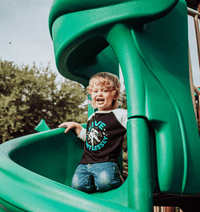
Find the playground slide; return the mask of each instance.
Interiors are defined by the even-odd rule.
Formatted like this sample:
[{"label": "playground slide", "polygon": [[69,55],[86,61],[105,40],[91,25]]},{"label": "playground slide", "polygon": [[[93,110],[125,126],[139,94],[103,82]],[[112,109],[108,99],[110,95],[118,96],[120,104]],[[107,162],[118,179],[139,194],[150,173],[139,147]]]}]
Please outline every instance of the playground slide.
[{"label": "playground slide", "polygon": [[[89,194],[74,190],[70,186],[73,173],[79,162],[83,151],[83,143],[71,132],[64,134],[64,129],[57,129],[51,130],[47,127],[40,127],[42,132],[15,139],[0,145],[0,206],[1,210],[18,211],[127,211],[153,212],[153,193],[157,190],[166,193],[194,195],[200,193],[200,160],[199,156],[200,148],[199,137],[191,97],[189,82],[187,30],[187,8],[184,0],[176,0],[156,1],[142,0],[126,1],[96,1],[88,0],[82,5],[79,1],[55,0],[52,5],[50,16],[50,30],[54,44],[56,62],[59,72],[65,77],[79,82],[86,86],[91,75],[100,71],[108,71],[119,75],[118,64],[119,62],[124,76],[127,97],[128,115],[128,126],[127,130],[128,146],[128,166],[129,176],[123,185],[109,192]],[[93,111],[89,107],[89,116]]]},{"label": "playground slide", "polygon": [[[70,188],[71,180],[74,172],[81,158],[83,150],[83,142],[78,139],[72,131],[67,134],[63,133],[64,129],[55,129],[27,136],[13,140],[3,144],[4,148],[1,148],[1,170],[0,174],[1,184],[1,192],[0,205],[10,211],[61,211],[135,211],[127,207],[126,183],[123,187],[111,192],[111,201],[107,197],[106,201]],[[120,204],[117,197],[119,193],[124,192]]]}]

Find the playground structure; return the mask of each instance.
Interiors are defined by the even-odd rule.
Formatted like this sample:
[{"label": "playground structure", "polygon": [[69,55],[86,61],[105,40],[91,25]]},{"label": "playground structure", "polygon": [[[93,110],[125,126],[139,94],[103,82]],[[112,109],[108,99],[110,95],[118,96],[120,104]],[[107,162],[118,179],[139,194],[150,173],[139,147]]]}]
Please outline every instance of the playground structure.
[{"label": "playground structure", "polygon": [[[195,111],[196,118],[199,126],[200,126],[200,87],[196,88],[193,84],[192,69],[190,53],[189,51],[189,63],[190,81],[191,91],[192,93],[193,104]],[[192,17],[193,17],[195,33],[196,36],[197,50],[199,65],[200,68],[200,34],[199,25],[200,13],[197,12],[197,11],[191,10],[189,7],[188,10],[188,15]],[[200,10],[200,3],[198,6],[198,10],[199,12]],[[195,97],[193,94],[193,93],[195,93]],[[199,130],[200,132],[200,127]]]},{"label": "playground structure", "polygon": [[[0,206],[0,210],[6,211],[128,211],[153,212],[153,193],[160,192],[167,194],[190,196],[200,194],[200,160],[199,156],[200,146],[198,130],[190,91],[189,74],[187,24],[187,7],[184,0],[163,0],[161,5],[159,0],[149,1],[127,1],[117,0],[95,1],[89,0],[80,2],[76,0],[54,0],[50,14],[49,23],[50,31],[54,45],[56,63],[59,71],[66,78],[77,81],[87,87],[90,76],[100,71],[107,71],[119,75],[119,63],[124,77],[127,98],[128,116],[127,138],[128,148],[128,166],[129,172],[128,177],[123,185],[116,189],[102,193],[87,194],[70,188],[71,180],[75,169],[81,158],[83,151],[83,143],[71,132],[64,134],[64,129],[57,129],[51,130],[42,122],[36,129],[41,132],[12,140],[0,145]],[[88,107],[88,116],[92,113],[94,109]],[[176,36],[181,33],[181,37]]]}]

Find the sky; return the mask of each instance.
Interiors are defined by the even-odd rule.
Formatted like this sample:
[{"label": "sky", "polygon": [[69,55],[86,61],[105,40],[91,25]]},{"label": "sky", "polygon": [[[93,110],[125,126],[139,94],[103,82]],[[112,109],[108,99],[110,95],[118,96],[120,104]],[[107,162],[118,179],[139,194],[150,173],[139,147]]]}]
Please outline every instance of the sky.
[{"label": "sky", "polygon": [[[45,68],[50,61],[51,65],[51,69],[58,74],[58,79],[62,79],[62,77],[57,70],[54,57],[53,44],[49,33],[48,24],[48,18],[52,0],[0,0],[0,58],[3,60],[12,61],[18,65],[32,65],[34,61],[38,67],[42,64]],[[189,40],[192,63],[194,83],[196,86],[200,86],[200,74],[197,56],[196,40],[193,33],[189,32],[190,42]],[[194,30],[193,22],[191,18],[189,20],[189,26],[190,32]]]},{"label": "sky", "polygon": [[52,1],[50,0],[0,0],[0,58],[3,60],[12,61],[19,65],[23,64],[31,66],[34,61],[39,67],[41,63],[45,68],[50,61],[51,63],[51,67],[53,71],[57,71],[54,60],[54,56],[53,45],[49,32],[48,25],[48,18],[51,5]]}]

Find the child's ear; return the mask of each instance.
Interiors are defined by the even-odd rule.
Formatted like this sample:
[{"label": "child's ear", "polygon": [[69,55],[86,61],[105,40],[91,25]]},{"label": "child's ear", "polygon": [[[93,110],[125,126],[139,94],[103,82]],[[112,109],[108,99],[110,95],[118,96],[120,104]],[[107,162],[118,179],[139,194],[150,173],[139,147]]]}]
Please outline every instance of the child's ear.
[{"label": "child's ear", "polygon": [[116,91],[114,89],[111,94],[113,97],[114,99]]},{"label": "child's ear", "polygon": [[116,90],[114,90],[113,92],[112,90],[112,95],[114,100],[117,100],[118,99]]}]

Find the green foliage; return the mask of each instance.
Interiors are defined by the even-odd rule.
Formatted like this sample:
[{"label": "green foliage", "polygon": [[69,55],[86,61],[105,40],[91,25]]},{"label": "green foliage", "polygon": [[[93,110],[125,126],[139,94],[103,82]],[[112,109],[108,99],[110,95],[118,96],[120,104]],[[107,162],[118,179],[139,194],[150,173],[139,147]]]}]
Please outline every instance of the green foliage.
[{"label": "green foliage", "polygon": [[[127,134],[125,134],[122,147],[123,149],[123,173],[125,179],[128,175],[128,159],[127,144]],[[120,106],[124,109],[127,109],[126,94],[125,90],[124,90],[121,95],[122,106]]]},{"label": "green foliage", "polygon": [[121,98],[120,96],[122,104],[121,106],[123,109],[127,109],[127,104],[126,97],[126,93],[124,89],[122,93],[121,94]]},{"label": "green foliage", "polygon": [[50,128],[56,128],[61,123],[65,121],[74,121],[82,123],[87,121],[87,115],[86,113],[87,109],[84,104],[86,97],[86,90],[79,84],[66,79],[64,82],[56,82],[56,74],[52,72],[48,66],[45,68],[37,68],[33,62],[33,67],[25,66],[18,67],[11,62],[0,60],[0,143],[21,136],[36,132],[34,130],[41,119],[44,119]]}]

